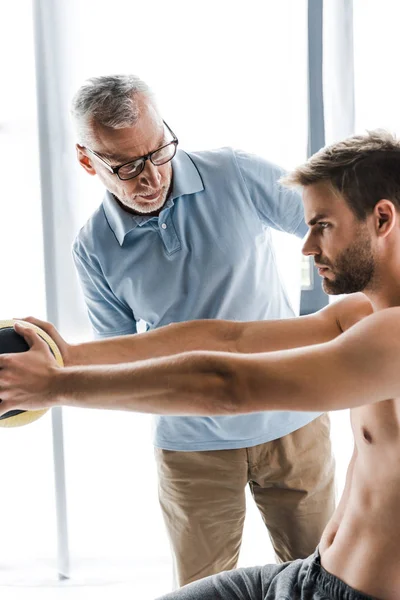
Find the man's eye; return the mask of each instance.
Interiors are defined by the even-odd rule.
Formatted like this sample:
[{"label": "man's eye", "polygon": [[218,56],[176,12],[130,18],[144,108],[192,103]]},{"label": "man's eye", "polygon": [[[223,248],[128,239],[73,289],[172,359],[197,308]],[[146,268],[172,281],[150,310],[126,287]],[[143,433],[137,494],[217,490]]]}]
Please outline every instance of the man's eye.
[{"label": "man's eye", "polygon": [[318,223],[318,226],[322,229],[327,229],[330,225],[330,224],[325,222],[322,222]]}]

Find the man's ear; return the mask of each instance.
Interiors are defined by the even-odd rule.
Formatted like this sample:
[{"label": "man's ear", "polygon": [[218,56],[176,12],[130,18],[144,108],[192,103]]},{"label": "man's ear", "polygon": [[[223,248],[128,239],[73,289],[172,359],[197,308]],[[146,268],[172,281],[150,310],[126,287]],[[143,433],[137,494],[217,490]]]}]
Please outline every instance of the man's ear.
[{"label": "man's ear", "polygon": [[78,144],[76,144],[77,159],[80,164],[85,170],[88,174],[92,175],[96,175],[96,171],[91,159],[86,153],[86,149],[82,146]]},{"label": "man's ear", "polygon": [[396,208],[392,201],[384,199],[382,199],[375,205],[373,213],[374,218],[374,222],[376,233],[379,237],[384,237],[390,233],[396,224],[398,217]]}]

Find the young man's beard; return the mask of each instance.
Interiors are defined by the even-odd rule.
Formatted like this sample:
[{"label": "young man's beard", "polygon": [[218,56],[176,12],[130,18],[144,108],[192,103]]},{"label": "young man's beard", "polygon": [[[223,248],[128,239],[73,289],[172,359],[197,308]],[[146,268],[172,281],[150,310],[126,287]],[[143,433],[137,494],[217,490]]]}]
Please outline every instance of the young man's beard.
[{"label": "young man's beard", "polygon": [[348,294],[365,290],[372,280],[375,270],[375,263],[372,251],[370,238],[367,233],[360,233],[351,245],[339,254],[334,263],[328,263],[318,260],[318,264],[326,265],[331,267],[334,279],[323,278],[322,285],[324,290],[328,295]]}]

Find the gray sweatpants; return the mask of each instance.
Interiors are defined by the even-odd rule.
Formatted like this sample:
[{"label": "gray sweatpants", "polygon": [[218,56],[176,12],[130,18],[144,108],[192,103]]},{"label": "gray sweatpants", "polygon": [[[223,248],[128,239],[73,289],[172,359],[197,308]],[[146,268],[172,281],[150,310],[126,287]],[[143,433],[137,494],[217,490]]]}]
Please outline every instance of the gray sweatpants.
[{"label": "gray sweatpants", "polygon": [[329,573],[321,566],[318,548],[314,554],[304,560],[300,559],[277,565],[267,565],[259,567],[243,568],[225,572],[205,578],[187,585],[176,591],[161,597],[157,600],[379,600],[355,590],[336,577]]}]

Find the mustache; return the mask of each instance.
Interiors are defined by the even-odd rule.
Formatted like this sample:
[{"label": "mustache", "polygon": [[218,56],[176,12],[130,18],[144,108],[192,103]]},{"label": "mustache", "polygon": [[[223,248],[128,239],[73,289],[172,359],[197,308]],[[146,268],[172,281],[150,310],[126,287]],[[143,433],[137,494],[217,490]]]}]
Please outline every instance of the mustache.
[{"label": "mustache", "polygon": [[159,194],[165,192],[166,186],[162,186],[157,190],[147,190],[140,192],[142,193],[137,193],[133,196],[135,197],[142,196],[142,197],[151,196],[157,193]]},{"label": "mustache", "polygon": [[318,265],[319,267],[324,266],[328,267],[332,267],[331,263],[328,261],[321,258],[314,258],[314,265]]},{"label": "mustache", "polygon": [[160,192],[162,188],[159,190],[145,190],[147,191],[140,194],[138,195],[145,196],[150,196]]}]

